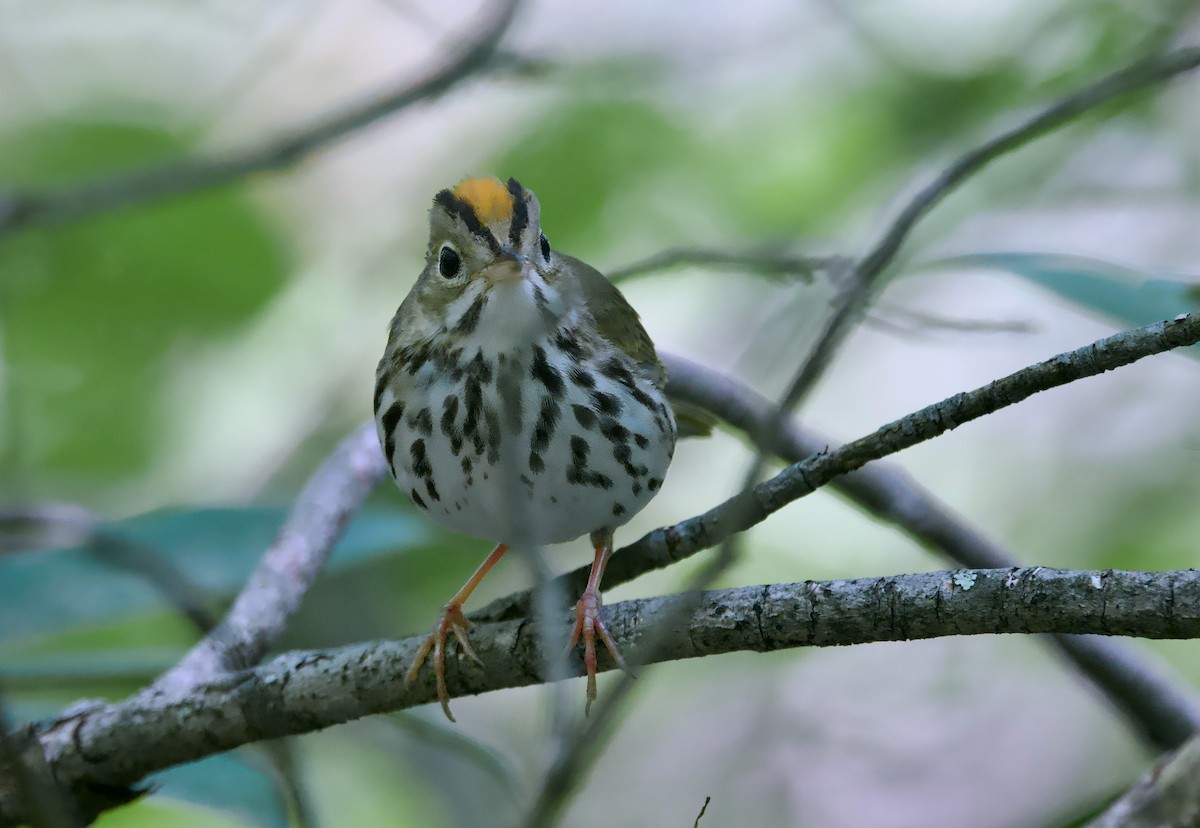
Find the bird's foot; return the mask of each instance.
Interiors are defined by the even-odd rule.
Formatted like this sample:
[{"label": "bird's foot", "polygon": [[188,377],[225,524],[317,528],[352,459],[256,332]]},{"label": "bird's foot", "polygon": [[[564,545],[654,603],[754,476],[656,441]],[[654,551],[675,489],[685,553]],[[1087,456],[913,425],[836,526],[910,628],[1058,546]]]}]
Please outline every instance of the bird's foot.
[{"label": "bird's foot", "polygon": [[427,657],[432,652],[438,699],[446,716],[452,721],[456,721],[450,709],[449,702],[450,698],[445,679],[445,666],[446,644],[449,634],[453,634],[465,654],[482,666],[482,662],[471,645],[467,633],[470,623],[463,614],[460,605],[451,603],[445,606],[433,630],[419,649],[409,670],[406,675],[406,684],[412,684],[416,679]]},{"label": "bird's foot", "polygon": [[585,706],[585,716],[590,713],[590,708],[597,696],[596,673],[597,666],[596,655],[596,638],[600,639],[618,666],[623,670],[628,670],[626,663],[619,651],[614,640],[600,616],[602,601],[599,592],[589,589],[584,592],[576,605],[576,618],[571,634],[567,649],[568,654],[576,647],[582,637],[584,652],[584,662],[587,675],[587,700]]}]

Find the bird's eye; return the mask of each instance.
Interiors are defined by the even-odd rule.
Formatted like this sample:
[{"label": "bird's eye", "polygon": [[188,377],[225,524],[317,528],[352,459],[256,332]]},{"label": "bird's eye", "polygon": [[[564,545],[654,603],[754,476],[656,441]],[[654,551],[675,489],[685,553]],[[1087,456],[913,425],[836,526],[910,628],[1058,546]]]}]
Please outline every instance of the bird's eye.
[{"label": "bird's eye", "polygon": [[461,267],[461,258],[451,245],[445,243],[440,250],[438,262],[439,270],[440,274],[447,279],[452,278],[457,275]]},{"label": "bird's eye", "polygon": [[549,261],[551,251],[550,244],[544,233],[540,237],[540,246],[541,252],[544,258]]}]

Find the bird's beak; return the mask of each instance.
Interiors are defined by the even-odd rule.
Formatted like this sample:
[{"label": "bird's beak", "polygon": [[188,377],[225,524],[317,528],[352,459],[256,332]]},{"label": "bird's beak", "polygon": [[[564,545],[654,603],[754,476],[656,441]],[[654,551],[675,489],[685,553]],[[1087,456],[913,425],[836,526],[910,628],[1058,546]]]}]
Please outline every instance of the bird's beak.
[{"label": "bird's beak", "polygon": [[505,246],[490,264],[478,272],[476,276],[482,277],[490,284],[513,281],[521,278],[523,271],[523,264],[517,253]]}]

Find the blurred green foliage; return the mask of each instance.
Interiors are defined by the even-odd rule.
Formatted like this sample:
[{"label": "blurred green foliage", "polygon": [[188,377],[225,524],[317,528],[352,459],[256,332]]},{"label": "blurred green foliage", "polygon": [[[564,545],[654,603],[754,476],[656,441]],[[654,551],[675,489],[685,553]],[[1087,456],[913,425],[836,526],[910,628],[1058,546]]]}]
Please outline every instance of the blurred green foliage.
[{"label": "blurred green foliage", "polygon": [[[160,393],[178,351],[230,333],[257,314],[282,285],[288,272],[288,256],[269,221],[247,199],[245,189],[238,187],[106,214],[65,226],[34,230],[0,241],[0,307],[4,352],[12,367],[0,487],[35,494],[44,480],[113,480],[142,471],[159,447]],[[63,120],[35,123],[0,135],[0,179],[9,188],[31,191],[181,158],[189,152],[189,143],[165,128],[139,123]]]},{"label": "blurred green foliage", "polygon": [[171,800],[178,800],[209,808],[218,802],[223,816],[266,828],[287,828],[290,824],[287,803],[277,789],[269,773],[264,771],[261,760],[256,763],[247,760],[255,754],[247,749],[208,758],[199,762],[173,768],[157,776],[157,794]]},{"label": "blurred green foliage", "polygon": [[564,250],[585,250],[594,244],[615,197],[639,177],[661,174],[666,167],[686,163],[697,156],[698,146],[686,126],[673,119],[666,111],[645,101],[590,97],[585,94],[554,109],[520,136],[492,161],[493,169],[506,171],[536,193],[542,204],[569,205],[569,209],[545,212],[545,229],[554,244]]}]

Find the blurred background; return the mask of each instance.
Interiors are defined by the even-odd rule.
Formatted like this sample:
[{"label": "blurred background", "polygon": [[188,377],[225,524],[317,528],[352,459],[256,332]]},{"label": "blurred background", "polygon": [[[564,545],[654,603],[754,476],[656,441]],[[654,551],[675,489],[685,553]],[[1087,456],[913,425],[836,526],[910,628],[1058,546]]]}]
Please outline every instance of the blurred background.
[{"label": "blurred background", "polygon": [[[1146,54],[1197,39],[1200,3],[1162,0],[872,0],[753,0],[724,4],[530,0],[503,42],[521,69],[490,73],[358,133],[280,174],[0,238],[0,505],[10,516],[35,503],[73,504],[105,519],[112,544],[73,549],[14,520],[0,539],[0,676],[12,720],[49,716],[81,697],[121,698],[173,663],[244,581],[307,475],[369,411],[373,376],[389,319],[421,268],[431,196],[467,174],[515,175],[539,196],[551,244],[608,270],[674,246],[852,256],[866,250],[907,197],[956,155],[1068,92]],[[830,650],[736,655],[643,670],[634,705],[563,822],[575,826],[689,825],[711,795],[703,825],[1056,826],[1089,814],[1144,770],[1150,756],[1103,700],[1034,639],[975,637]],[[836,442],[860,436],[910,411],[1120,329],[1182,313],[1200,305],[1200,78],[1185,77],[1165,90],[1121,101],[990,166],[937,209],[904,250],[886,290],[801,413]],[[191,3],[6,0],[0,8],[0,192],[41,191],[174,160],[233,154],[422,74],[480,26],[485,5],[414,0],[207,0]],[[1165,356],[1039,396],[897,457],[921,483],[1029,563],[1076,568],[1187,568],[1197,564],[1200,529],[1200,370],[1193,354]],[[455,700],[456,727],[434,707],[364,721],[276,745],[247,749],[161,774],[153,797],[101,818],[102,826],[506,825],[521,812],[550,753],[543,687]],[[389,482],[355,522],[281,647],[321,646],[422,632],[488,549],[426,523]],[[767,393],[778,393],[816,335],[835,289],[825,279],[685,267],[623,283],[659,348],[736,375]],[[945,564],[828,493],[817,493],[751,531],[725,586],[943,569]],[[752,453],[737,435],[682,444],[661,495],[617,536],[619,542],[703,511],[735,491]],[[140,575],[149,560],[171,568],[199,600],[201,618],[190,620]],[[703,560],[698,558],[606,593],[607,601],[674,591]],[[1190,642],[1136,642],[1200,682],[1200,647]],[[516,560],[487,578],[474,606],[529,584]],[[552,552],[562,571],[591,560],[582,544]]]}]

